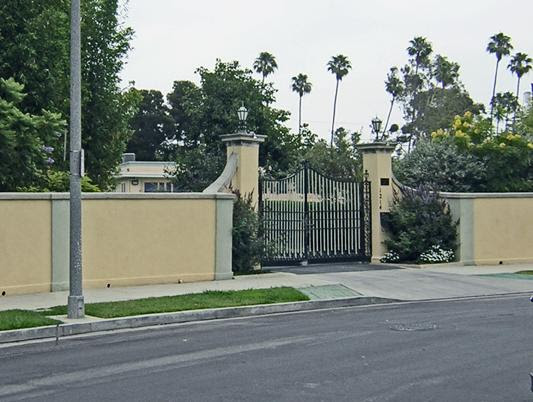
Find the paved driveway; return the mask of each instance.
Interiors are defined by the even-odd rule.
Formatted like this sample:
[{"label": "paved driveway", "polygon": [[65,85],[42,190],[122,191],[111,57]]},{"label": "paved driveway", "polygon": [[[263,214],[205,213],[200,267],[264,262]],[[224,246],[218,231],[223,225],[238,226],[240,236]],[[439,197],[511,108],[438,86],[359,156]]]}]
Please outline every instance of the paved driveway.
[{"label": "paved driveway", "polygon": [[413,268],[397,269],[401,267],[381,265],[347,264],[332,264],[312,266],[276,268],[277,271],[288,272],[299,276],[304,275],[306,280],[334,284],[340,284],[366,296],[372,296],[404,300],[421,300],[460,297],[492,295],[523,292],[533,292],[533,276],[526,277],[517,275],[501,275],[501,273],[515,272],[532,268],[526,265],[479,267],[467,267],[454,265],[433,267],[421,269]]}]

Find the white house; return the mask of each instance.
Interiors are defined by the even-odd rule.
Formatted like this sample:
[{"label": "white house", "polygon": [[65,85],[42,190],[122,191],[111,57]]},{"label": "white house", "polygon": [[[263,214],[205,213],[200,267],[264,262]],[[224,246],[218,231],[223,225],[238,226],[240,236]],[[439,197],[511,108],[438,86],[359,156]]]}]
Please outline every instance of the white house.
[{"label": "white house", "polygon": [[135,161],[135,153],[124,153],[123,160],[119,167],[119,172],[115,177],[117,185],[115,192],[139,193],[146,192],[174,192],[174,186],[171,181],[169,173],[175,170],[176,162],[154,161]]}]

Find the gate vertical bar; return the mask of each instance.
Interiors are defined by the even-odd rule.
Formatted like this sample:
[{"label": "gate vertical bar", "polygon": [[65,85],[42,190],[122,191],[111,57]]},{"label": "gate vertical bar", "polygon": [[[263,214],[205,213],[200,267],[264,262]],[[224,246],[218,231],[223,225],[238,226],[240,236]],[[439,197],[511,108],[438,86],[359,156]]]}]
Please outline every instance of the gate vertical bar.
[{"label": "gate vertical bar", "polygon": [[309,207],[308,203],[309,181],[309,172],[308,170],[309,168],[307,160],[304,164],[304,257],[307,261],[309,253]]}]

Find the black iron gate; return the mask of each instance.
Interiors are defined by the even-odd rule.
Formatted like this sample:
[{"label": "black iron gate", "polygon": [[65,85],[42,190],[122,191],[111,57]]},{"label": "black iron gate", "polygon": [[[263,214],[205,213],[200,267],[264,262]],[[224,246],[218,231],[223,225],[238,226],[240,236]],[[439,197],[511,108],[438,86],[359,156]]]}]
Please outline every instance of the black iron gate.
[{"label": "black iron gate", "polygon": [[360,260],[368,260],[370,255],[370,184],[367,180],[360,182],[329,178],[305,164],[297,173],[280,180],[260,179],[260,211],[266,248],[263,264],[293,263],[303,261]]}]

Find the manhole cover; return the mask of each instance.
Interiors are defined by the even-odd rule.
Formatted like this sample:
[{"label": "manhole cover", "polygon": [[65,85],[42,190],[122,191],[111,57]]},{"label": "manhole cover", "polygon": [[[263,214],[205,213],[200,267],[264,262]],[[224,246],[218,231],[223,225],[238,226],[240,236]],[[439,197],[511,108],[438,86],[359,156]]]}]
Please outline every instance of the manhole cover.
[{"label": "manhole cover", "polygon": [[395,323],[390,325],[389,329],[396,331],[425,331],[434,330],[438,328],[437,323],[427,322],[421,322],[417,323]]}]

